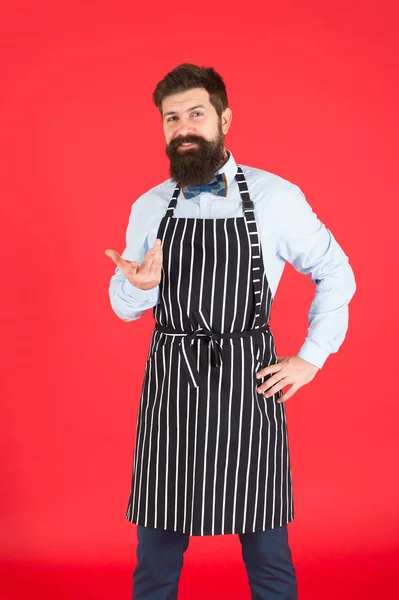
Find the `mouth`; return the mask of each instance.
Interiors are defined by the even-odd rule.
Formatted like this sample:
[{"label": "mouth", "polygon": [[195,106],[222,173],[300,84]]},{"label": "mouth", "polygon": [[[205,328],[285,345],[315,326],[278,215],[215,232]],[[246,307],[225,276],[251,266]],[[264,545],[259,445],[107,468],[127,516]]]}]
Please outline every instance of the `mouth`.
[{"label": "mouth", "polygon": [[196,146],[197,146],[197,144],[189,142],[182,142],[184,143],[180,143],[178,147],[181,148],[187,149],[192,148]]}]

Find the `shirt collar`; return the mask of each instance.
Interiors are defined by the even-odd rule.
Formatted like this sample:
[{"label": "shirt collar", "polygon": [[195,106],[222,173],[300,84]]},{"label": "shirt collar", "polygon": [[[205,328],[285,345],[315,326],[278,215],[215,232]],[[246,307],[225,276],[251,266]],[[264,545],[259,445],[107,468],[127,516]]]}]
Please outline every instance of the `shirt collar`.
[{"label": "shirt collar", "polygon": [[237,165],[232,153],[230,150],[227,150],[229,157],[225,164],[214,174],[219,174],[223,173],[225,175],[226,181],[229,187],[237,172]]}]

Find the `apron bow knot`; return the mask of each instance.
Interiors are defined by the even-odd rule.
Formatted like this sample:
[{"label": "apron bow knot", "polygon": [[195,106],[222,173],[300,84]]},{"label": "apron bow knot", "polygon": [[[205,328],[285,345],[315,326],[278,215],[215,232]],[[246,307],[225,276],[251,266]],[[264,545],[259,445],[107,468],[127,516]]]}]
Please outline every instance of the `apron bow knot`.
[{"label": "apron bow knot", "polygon": [[200,378],[196,364],[195,357],[192,346],[193,342],[199,337],[209,340],[209,344],[211,352],[211,363],[213,367],[220,367],[223,361],[222,354],[222,349],[219,340],[221,336],[210,329],[207,318],[210,315],[206,309],[200,309],[193,312],[200,325],[197,329],[183,337],[180,343],[180,348],[184,358],[183,364],[184,364],[192,387],[199,387],[200,383]]}]

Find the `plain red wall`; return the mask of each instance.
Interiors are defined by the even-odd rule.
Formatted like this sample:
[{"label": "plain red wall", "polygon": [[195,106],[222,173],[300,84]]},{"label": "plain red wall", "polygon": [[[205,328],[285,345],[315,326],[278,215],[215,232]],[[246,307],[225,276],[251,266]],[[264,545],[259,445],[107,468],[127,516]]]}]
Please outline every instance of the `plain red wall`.
[{"label": "plain red wall", "polygon": [[[161,122],[150,96],[157,82],[174,66],[186,61],[214,67],[224,76],[234,117],[226,142],[238,162],[266,169],[296,183],[349,256],[359,287],[350,308],[350,330],[339,353],[331,356],[315,380],[287,402],[296,517],[289,529],[302,600],[394,597],[393,569],[397,558],[398,518],[398,403],[397,378],[398,300],[396,293],[398,270],[398,21],[396,1],[316,3],[312,1],[258,2],[218,5],[211,2],[138,3],[110,1],[3,1],[0,6],[1,70],[1,299],[1,395],[1,556],[3,568],[1,600],[21,598],[130,598],[131,574],[135,562],[136,528],[124,518],[129,493],[136,415],[153,319],[150,311],[139,321],[126,323],[118,319],[109,305],[108,285],[115,266],[103,253],[109,247],[122,251],[131,204],[142,193],[169,176]],[[236,535],[191,539],[181,582],[181,598],[250,598]],[[295,354],[304,338],[313,285],[288,266],[277,294],[272,319],[279,354]]]}]

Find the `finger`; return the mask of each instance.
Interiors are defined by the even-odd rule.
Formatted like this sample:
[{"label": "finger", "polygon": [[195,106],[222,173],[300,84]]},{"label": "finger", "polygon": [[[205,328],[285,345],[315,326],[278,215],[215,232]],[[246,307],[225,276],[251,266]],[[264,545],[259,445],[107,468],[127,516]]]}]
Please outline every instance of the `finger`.
[{"label": "finger", "polygon": [[265,381],[257,388],[260,393],[262,393],[277,383],[284,377],[286,377],[286,375],[282,375],[280,372],[274,375],[275,376],[270,377]]},{"label": "finger", "polygon": [[155,276],[155,275],[158,276],[162,267],[163,259],[162,247],[158,245],[158,247],[155,254],[150,268],[149,269],[149,273]]},{"label": "finger", "polygon": [[267,375],[277,373],[283,368],[281,364],[274,363],[276,364],[270,365],[268,366],[263,368],[256,373],[256,377],[258,378],[263,377]]},{"label": "finger", "polygon": [[284,402],[295,394],[297,390],[301,387],[297,384],[293,384],[277,401],[278,403],[282,403]]},{"label": "finger", "polygon": [[[162,242],[158,237],[154,242],[154,246],[149,250],[142,263],[140,267],[140,274],[148,275],[150,274],[158,274],[159,266],[159,261],[163,262],[162,261]],[[156,261],[156,265],[154,267],[154,260]],[[161,254],[159,257],[159,252]]]},{"label": "finger", "polygon": [[147,253],[141,264],[140,269],[140,274],[143,275],[148,275],[153,262],[153,260],[156,254],[157,250],[155,247],[152,247]]},{"label": "finger", "polygon": [[265,398],[268,398],[275,394],[286,386],[290,384],[290,382],[285,378],[279,381],[279,382],[269,389],[263,394]]}]

